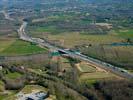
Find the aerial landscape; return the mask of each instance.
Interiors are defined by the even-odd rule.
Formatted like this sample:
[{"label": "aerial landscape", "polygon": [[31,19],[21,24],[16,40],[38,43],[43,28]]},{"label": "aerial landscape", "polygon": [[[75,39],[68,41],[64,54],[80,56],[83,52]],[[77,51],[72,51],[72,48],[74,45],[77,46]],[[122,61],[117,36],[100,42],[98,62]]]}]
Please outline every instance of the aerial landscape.
[{"label": "aerial landscape", "polygon": [[0,100],[133,100],[133,0],[0,0]]}]

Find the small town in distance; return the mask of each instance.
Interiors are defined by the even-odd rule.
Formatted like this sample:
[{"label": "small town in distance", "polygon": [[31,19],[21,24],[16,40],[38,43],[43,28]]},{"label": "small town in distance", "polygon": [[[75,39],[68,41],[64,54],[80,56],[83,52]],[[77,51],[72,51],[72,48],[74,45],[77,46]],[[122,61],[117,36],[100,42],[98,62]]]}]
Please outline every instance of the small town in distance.
[{"label": "small town in distance", "polygon": [[61,0],[0,0],[0,100],[133,100],[133,9],[133,1],[129,0],[125,1],[121,0]]}]

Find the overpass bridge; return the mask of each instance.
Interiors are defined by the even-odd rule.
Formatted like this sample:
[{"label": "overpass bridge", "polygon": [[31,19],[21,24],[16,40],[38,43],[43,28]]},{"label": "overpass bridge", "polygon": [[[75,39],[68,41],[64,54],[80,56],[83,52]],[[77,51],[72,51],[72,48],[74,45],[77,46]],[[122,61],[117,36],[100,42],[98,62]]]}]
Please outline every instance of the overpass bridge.
[{"label": "overpass bridge", "polygon": [[18,31],[18,33],[20,37],[21,40],[22,38],[22,40],[38,44],[39,45],[42,47],[44,47],[58,51],[63,53],[73,58],[74,58],[84,61],[91,63],[98,66],[102,68],[110,71],[116,74],[129,79],[133,79],[133,74],[128,72],[128,71],[125,70],[121,68],[119,68],[108,63],[95,59],[79,53],[70,51],[71,50],[66,50],[62,48],[57,47],[47,42],[42,39],[38,38],[34,38],[30,37],[26,34],[25,29],[26,28],[28,23],[27,22],[23,22],[23,23]]},{"label": "overpass bridge", "polygon": [[[69,51],[71,50],[66,50],[62,48],[57,47],[43,40],[44,39],[30,37],[26,34],[25,29],[27,26],[28,22],[26,22],[24,21],[20,28],[18,30],[18,34],[21,40],[22,40],[38,44],[39,46],[44,47],[58,51],[63,53],[73,58],[79,59],[93,64],[98,66],[102,68],[113,72],[114,73],[126,78],[131,79],[133,79],[133,74],[128,72],[125,70],[121,68],[119,68],[108,63],[95,59],[79,53],[73,52]],[[6,19],[11,20],[12,20],[9,15],[10,14],[8,14],[5,12],[2,13],[4,14]]]}]

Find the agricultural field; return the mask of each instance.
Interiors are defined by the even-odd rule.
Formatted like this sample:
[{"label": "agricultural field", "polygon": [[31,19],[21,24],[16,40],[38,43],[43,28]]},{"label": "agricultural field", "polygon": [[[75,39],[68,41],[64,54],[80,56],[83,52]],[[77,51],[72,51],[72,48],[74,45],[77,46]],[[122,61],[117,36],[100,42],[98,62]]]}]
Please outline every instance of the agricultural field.
[{"label": "agricultural field", "polygon": [[49,34],[44,32],[45,33],[34,33],[34,32],[31,34],[36,34],[36,36],[41,37],[42,37],[49,40],[50,41],[59,41],[59,42],[63,41],[64,42],[60,44],[64,44],[62,45],[67,48],[72,48],[78,45],[87,44],[93,44],[91,45],[95,44],[93,45],[98,44],[105,44],[117,42],[122,42],[120,41],[125,40],[123,38],[111,35],[90,35],[82,34],[78,32],[71,32],[59,34],[53,35]]},{"label": "agricultural field", "polygon": [[9,41],[5,40],[1,42],[3,43],[1,47],[0,45],[1,50],[0,53],[0,55],[5,55],[9,56],[10,54],[10,56],[17,55],[26,55],[30,54],[43,53],[47,51],[47,49],[45,49],[41,48],[36,45],[32,44],[31,43],[19,40],[11,40]]},{"label": "agricultural field", "polygon": [[0,39],[0,43],[1,41],[0,48],[0,52],[1,52],[6,48],[12,44],[15,40],[13,39],[1,38]]},{"label": "agricultural field", "polygon": [[118,35],[124,38],[131,38],[133,41],[133,29],[122,29],[121,30],[117,30],[115,31],[119,34]]},{"label": "agricultural field", "polygon": [[90,79],[90,83],[92,83],[96,81],[96,80],[105,79],[114,79],[112,78],[117,79],[119,78],[119,79],[121,78],[116,75],[110,72],[100,68],[100,67],[93,65],[89,63],[83,62],[82,62],[76,65],[81,74],[80,75],[80,80],[83,81],[89,81]]},{"label": "agricultural field", "polygon": [[83,13],[76,11],[75,12],[71,11],[66,11],[68,12],[52,12],[43,18],[33,19],[29,24],[28,29],[29,33],[33,35],[36,32],[45,32],[51,34],[61,34],[65,32],[84,32],[84,34],[105,34],[110,30],[106,27],[105,27],[98,25],[94,25],[93,20],[94,19],[89,18],[89,13]]}]

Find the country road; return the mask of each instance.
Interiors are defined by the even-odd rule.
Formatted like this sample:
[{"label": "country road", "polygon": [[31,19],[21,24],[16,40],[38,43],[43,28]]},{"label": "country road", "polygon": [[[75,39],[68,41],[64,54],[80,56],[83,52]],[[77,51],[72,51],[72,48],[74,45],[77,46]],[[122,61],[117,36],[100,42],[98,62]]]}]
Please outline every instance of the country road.
[{"label": "country road", "polygon": [[[112,72],[122,77],[129,79],[133,79],[133,74],[128,72],[128,71],[125,70],[121,68],[117,67],[105,62],[95,59],[79,53],[75,53],[71,51],[57,47],[47,42],[42,39],[38,38],[34,38],[29,36],[28,35],[25,31],[26,28],[28,24],[28,22],[23,21],[23,22],[19,29],[18,30],[18,34],[20,39],[26,41],[35,43],[41,46],[42,47],[46,47],[53,50],[53,49],[64,53],[71,57],[75,58],[88,62],[97,66],[104,69]],[[6,14],[6,11],[4,14],[6,19],[10,20],[10,16],[7,16],[10,14]]]}]

